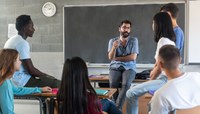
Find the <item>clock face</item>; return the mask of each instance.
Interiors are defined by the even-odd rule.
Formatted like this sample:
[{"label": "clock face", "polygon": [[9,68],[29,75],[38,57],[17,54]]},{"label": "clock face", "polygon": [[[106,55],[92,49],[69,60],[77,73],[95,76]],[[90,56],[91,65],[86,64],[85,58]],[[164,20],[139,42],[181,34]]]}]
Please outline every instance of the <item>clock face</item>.
[{"label": "clock face", "polygon": [[54,4],[52,2],[48,2],[44,4],[42,8],[42,11],[45,16],[49,17],[53,16],[56,12],[56,8]]}]

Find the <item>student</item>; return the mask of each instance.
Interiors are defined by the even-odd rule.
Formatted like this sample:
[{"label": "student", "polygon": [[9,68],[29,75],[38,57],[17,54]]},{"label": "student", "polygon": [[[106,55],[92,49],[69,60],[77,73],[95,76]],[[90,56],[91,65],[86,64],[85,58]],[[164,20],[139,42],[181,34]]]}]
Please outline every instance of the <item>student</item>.
[{"label": "student", "polygon": [[163,71],[161,74],[161,69],[158,63],[157,58],[158,60],[158,55],[159,49],[163,46],[168,44],[173,45],[175,45],[175,34],[173,30],[171,19],[167,12],[160,12],[156,14],[153,19],[153,25],[152,25],[154,33],[154,39],[157,44],[157,47],[156,52],[154,57],[156,61],[153,69],[150,74],[150,81],[137,85],[129,89],[126,94],[127,106],[127,114],[138,114],[138,97],[150,91],[153,91],[158,89],[167,82],[167,78],[164,73]]},{"label": "student", "polygon": [[151,114],[170,114],[168,113],[177,109],[186,109],[198,106],[200,105],[200,90],[199,92],[200,86],[200,82],[199,84],[200,77],[200,73],[196,72],[182,72],[179,68],[179,64],[181,63],[181,59],[179,50],[174,46],[170,45],[165,45],[160,49],[159,54],[159,58],[158,60],[160,65],[162,69],[166,74],[168,81],[165,85],[155,92],[150,104],[151,104]]},{"label": "student", "polygon": [[175,41],[176,46],[179,50],[182,57],[183,57],[184,43],[184,34],[182,30],[178,25],[177,21],[179,9],[178,8],[174,3],[169,3],[161,7],[160,11],[162,12],[166,12],[170,15],[172,22],[172,23],[176,37],[176,43]]},{"label": "student", "polygon": [[12,79],[14,83],[18,86],[23,87],[23,86],[28,87],[38,87],[49,86],[53,88],[55,88],[59,87],[60,83],[60,81],[55,78],[44,73],[34,67],[30,56],[30,46],[28,42],[25,40],[29,37],[32,37],[35,30],[33,26],[34,26],[30,16],[28,15],[21,15],[17,17],[16,22],[16,28],[19,34],[7,40],[4,46],[4,48],[8,48],[15,49],[19,52],[20,58],[20,59],[22,62],[22,64],[19,71],[15,72],[13,77]]},{"label": "student", "polygon": [[[135,73],[136,65],[136,59],[139,52],[138,46],[138,42],[137,38],[133,37],[130,37],[131,26],[131,22],[128,20],[124,20],[120,23],[119,30],[120,35],[117,37],[113,38],[109,40],[108,51],[108,56],[109,60],[111,60],[110,66],[109,79],[110,86],[111,88],[121,88],[121,90],[117,96],[114,96],[114,101],[116,102],[116,106],[121,110],[124,103],[126,95],[126,91],[128,90],[131,85],[131,82],[135,79],[136,71]],[[121,83],[121,87],[120,87],[120,83]]]},{"label": "student", "polygon": [[51,92],[51,88],[47,87],[39,88],[36,88],[38,87],[32,88],[16,87],[10,79],[15,71],[18,71],[20,68],[21,61],[19,60],[19,56],[17,51],[13,49],[4,49],[0,50],[0,114],[14,114],[14,95],[22,95],[36,93],[47,92]]},{"label": "student", "polygon": [[85,63],[81,58],[77,57],[73,57],[72,59],[67,59],[64,64],[62,77],[61,84],[59,90],[57,94],[58,107],[58,113],[61,114],[103,114],[101,106],[103,106],[104,111],[108,112],[110,114],[122,114],[121,112],[113,103],[106,99],[101,100],[101,102],[99,102],[98,97],[95,91],[90,83],[88,76],[88,71],[87,67]]}]

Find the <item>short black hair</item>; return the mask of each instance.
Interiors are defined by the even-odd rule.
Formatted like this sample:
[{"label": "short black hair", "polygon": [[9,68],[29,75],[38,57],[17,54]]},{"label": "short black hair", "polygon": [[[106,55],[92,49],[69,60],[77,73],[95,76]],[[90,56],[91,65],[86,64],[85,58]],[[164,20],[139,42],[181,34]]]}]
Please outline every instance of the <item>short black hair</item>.
[{"label": "short black hair", "polygon": [[175,18],[179,17],[178,16],[179,9],[176,4],[172,3],[169,3],[161,7],[160,11],[169,12],[170,12],[172,17]]},{"label": "short black hair", "polygon": [[173,45],[165,45],[161,47],[159,51],[159,57],[164,66],[163,67],[169,70],[172,70],[177,68],[180,62],[180,53],[178,48]]},{"label": "short black hair", "polygon": [[31,22],[31,17],[28,15],[21,15],[17,17],[16,20],[16,29],[19,31],[28,24],[29,24],[30,20]]},{"label": "short black hair", "polygon": [[121,22],[119,26],[120,27],[125,23],[126,24],[130,24],[130,27],[132,25],[131,21],[130,21],[126,19],[122,21]]}]

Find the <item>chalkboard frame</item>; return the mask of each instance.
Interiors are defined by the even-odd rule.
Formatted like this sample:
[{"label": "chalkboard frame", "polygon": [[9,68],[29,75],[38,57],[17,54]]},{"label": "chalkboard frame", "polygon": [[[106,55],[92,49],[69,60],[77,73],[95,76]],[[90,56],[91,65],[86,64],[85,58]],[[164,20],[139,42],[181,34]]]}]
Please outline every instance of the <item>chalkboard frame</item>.
[{"label": "chalkboard frame", "polygon": [[[70,54],[73,50],[73,43],[65,43],[68,42],[72,42],[73,39],[67,38],[66,31],[67,30],[72,27],[67,28],[68,24],[66,24],[66,19],[71,16],[69,16],[69,12],[67,15],[66,13],[66,9],[80,8],[102,7],[121,7],[140,6],[150,6],[154,8],[155,6],[159,6],[156,10],[154,9],[154,14],[148,17],[151,19],[148,26],[146,26],[144,27],[152,30],[151,25],[152,23],[152,19],[155,13],[159,11],[160,7],[161,6],[165,4],[163,3],[155,4],[151,3],[153,4],[131,4],[121,5],[117,4],[117,5],[95,5],[75,6],[65,6],[63,9],[63,22],[64,27],[63,28],[64,34],[63,43],[64,43],[63,47],[64,55],[64,59],[69,58],[70,58],[73,56],[79,56],[83,58],[86,62],[93,63],[103,63],[108,64],[109,62],[108,58],[105,62],[105,60],[101,61],[92,60],[92,59],[97,58],[98,54],[94,57],[87,59],[89,58],[76,54],[71,54],[73,55],[68,54],[70,48]],[[152,64],[155,62],[154,57],[156,47],[156,43],[153,40],[153,31],[149,34],[148,35],[152,39],[149,41],[147,40],[148,43],[151,43],[151,46],[144,49],[148,49],[144,52],[143,50],[146,45],[142,43],[146,40],[142,41],[144,40],[139,37],[137,37],[143,33],[141,33],[138,35],[133,34],[139,31],[138,26],[135,26],[135,23],[136,25],[138,19],[133,18],[135,19],[130,19],[133,23],[133,28],[131,31],[131,36],[139,38],[138,39],[139,43],[139,47],[140,53],[137,59],[137,64]],[[107,51],[108,43],[109,39],[115,37],[119,35],[118,30],[118,26],[121,20],[125,19],[129,19],[130,18],[126,18],[122,17],[124,18],[119,18],[117,22],[116,20],[115,22],[112,29],[109,28],[110,31],[112,31],[112,35],[111,33],[110,36],[107,36],[106,42],[103,43],[105,48],[104,49],[104,54],[105,54],[104,58],[107,57]],[[180,10],[178,21],[180,27],[185,31],[185,3],[177,3],[178,6]],[[150,56],[149,54],[150,60],[145,61],[145,57],[149,57],[148,56],[143,54],[147,52],[151,52]],[[93,47],[88,47],[88,49],[91,49],[98,50],[97,48]],[[85,55],[89,55],[92,53],[86,52],[87,53],[83,52]],[[98,41],[97,39],[97,43],[100,43],[99,39]],[[148,10],[144,11],[148,13]],[[84,43],[84,39],[83,41],[80,43]],[[145,31],[146,31],[146,29],[142,29]],[[70,19],[73,21],[76,21],[74,20]],[[91,40],[91,39],[92,38],[88,39]],[[80,39],[79,43],[81,41]],[[94,38],[96,37],[91,37]]]}]

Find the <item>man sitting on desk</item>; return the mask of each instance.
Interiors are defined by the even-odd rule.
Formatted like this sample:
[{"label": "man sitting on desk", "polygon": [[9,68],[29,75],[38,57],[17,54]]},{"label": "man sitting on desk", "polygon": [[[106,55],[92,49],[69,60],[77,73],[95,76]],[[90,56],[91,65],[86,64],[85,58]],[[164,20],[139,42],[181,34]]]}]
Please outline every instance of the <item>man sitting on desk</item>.
[{"label": "man sitting on desk", "polygon": [[12,80],[17,86],[34,87],[39,87],[48,86],[54,88],[58,88],[60,84],[60,80],[57,80],[57,79],[42,72],[33,66],[33,64],[30,55],[30,46],[28,42],[25,40],[29,37],[32,37],[35,30],[34,27],[34,25],[29,15],[21,15],[16,18],[16,28],[18,32],[18,34],[11,38],[7,40],[4,46],[4,48],[8,48],[15,49],[17,50],[20,56],[20,59],[22,62],[20,69],[20,70],[15,72],[13,76]]},{"label": "man sitting on desk", "polygon": [[200,82],[199,84],[200,77],[200,73],[196,72],[182,72],[179,68],[179,64],[181,63],[181,59],[179,49],[174,46],[170,45],[166,45],[161,48],[160,47],[159,53],[158,62],[164,72],[165,72],[168,79],[168,82],[158,90],[155,93],[151,101],[151,113],[149,114],[170,114],[168,113],[177,109],[186,109],[198,106],[200,105]]},{"label": "man sitting on desk", "polygon": [[137,38],[129,36],[131,29],[131,22],[128,20],[124,20],[120,23],[119,30],[120,36],[110,39],[108,47],[108,56],[109,60],[111,60],[110,66],[109,79],[110,87],[113,88],[119,88],[121,82],[121,90],[118,95],[114,96],[114,101],[116,102],[116,106],[120,109],[121,109],[125,100],[126,92],[129,88],[131,84],[131,83],[135,78],[135,74],[136,74],[135,70],[136,66],[136,61],[137,55],[139,52],[138,46],[138,42]]}]

